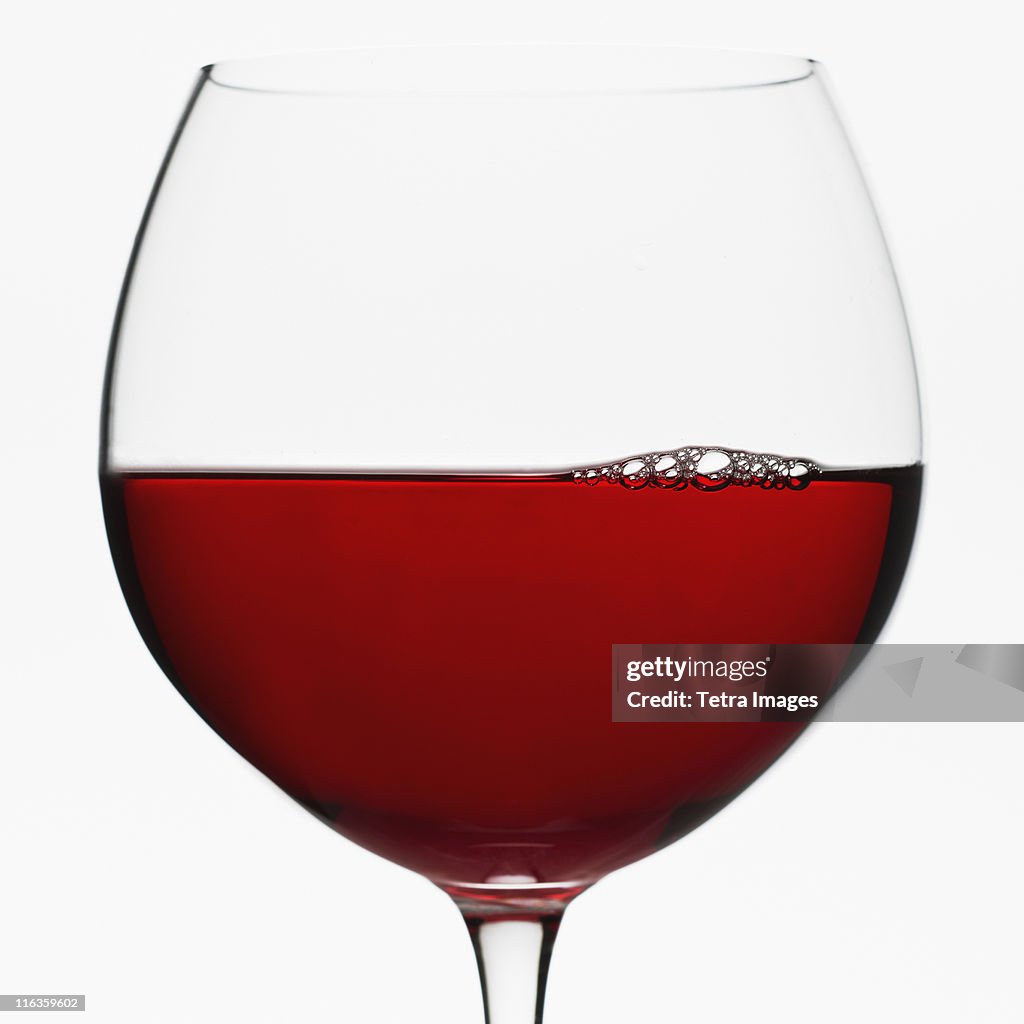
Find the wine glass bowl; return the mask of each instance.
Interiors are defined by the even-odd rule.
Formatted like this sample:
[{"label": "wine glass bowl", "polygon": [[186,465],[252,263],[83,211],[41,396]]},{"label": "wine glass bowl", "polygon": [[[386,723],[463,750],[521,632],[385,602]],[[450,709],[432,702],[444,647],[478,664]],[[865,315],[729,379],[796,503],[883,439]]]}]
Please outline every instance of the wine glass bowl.
[{"label": "wine glass bowl", "polygon": [[[906,566],[920,495],[920,434],[914,366],[900,298],[876,215],[817,63],[800,59],[659,47],[534,46],[394,48],[232,62],[204,68],[163,165],[132,255],[110,350],[101,445],[101,482],[110,543],[127,601],[157,661],[190,703],[224,739],[302,805],[344,835],[441,885],[460,903],[488,970],[485,935],[504,920],[539,923],[534,960],[545,957],[562,907],[602,875],[662,847],[705,821],[766,769],[801,732],[801,722],[614,723],[608,685],[613,643],[871,643],[887,616]],[[492,1021],[517,1013],[489,1003]]]}]

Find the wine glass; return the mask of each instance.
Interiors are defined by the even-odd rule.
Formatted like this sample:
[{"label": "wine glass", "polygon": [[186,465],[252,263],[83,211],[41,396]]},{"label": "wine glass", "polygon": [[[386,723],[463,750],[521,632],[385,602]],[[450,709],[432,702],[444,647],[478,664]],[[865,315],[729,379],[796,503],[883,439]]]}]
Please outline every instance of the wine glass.
[{"label": "wine glass", "polygon": [[607,688],[613,643],[848,643],[874,640],[898,590],[915,527],[922,472],[915,369],[900,297],[878,221],[818,63],[790,57],[677,48],[545,45],[382,48],[232,61],[203,68],[159,173],[131,257],[111,343],[101,435],[101,487],[112,552],[129,607],[153,655],[184,697],[221,737],[303,806],[346,837],[429,878],[454,897],[473,935],[491,1024],[540,1020],[550,947],[565,906],[600,877],[690,832],[755,779],[800,733],[800,722],[613,723]]}]

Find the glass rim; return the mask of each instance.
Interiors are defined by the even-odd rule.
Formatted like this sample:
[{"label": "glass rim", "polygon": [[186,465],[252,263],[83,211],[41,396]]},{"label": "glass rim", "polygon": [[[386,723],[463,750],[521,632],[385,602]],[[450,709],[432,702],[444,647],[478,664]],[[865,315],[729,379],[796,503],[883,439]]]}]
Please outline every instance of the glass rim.
[{"label": "glass rim", "polygon": [[282,95],[363,98],[451,99],[542,98],[605,96],[650,96],[760,89],[803,81],[814,76],[821,66],[815,59],[765,52],[687,46],[674,44],[549,43],[478,43],[374,45],[249,57],[215,62],[202,67],[202,76],[213,85],[243,92]]}]

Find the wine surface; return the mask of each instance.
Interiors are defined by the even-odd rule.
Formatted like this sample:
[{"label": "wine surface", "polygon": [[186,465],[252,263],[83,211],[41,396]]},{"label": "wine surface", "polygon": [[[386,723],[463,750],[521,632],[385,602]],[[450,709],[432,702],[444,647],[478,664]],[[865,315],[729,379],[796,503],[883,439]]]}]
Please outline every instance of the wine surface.
[{"label": "wine surface", "polygon": [[166,673],[200,714],[232,746],[304,806],[351,839],[450,888],[490,885],[583,885],[691,830],[746,786],[790,744],[802,727],[793,722],[613,724],[609,698],[612,643],[839,643],[872,640],[885,619],[905,568],[918,508],[921,467],[823,472],[810,463],[776,466],[778,478],[742,479],[742,472],[685,480],[659,455],[638,470],[636,462],[546,476],[429,476],[160,473],[109,474],[102,480],[108,531],[122,585],[141,632]]}]

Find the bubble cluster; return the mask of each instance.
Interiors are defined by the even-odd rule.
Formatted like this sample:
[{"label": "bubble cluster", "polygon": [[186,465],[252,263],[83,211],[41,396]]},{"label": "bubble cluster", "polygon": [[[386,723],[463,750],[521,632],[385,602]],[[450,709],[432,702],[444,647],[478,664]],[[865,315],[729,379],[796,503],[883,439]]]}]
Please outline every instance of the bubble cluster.
[{"label": "bubble cluster", "polygon": [[810,460],[724,448],[699,446],[633,456],[610,465],[572,470],[573,482],[592,486],[602,482],[617,484],[633,491],[650,486],[665,489],[684,489],[689,486],[702,491],[716,491],[732,486],[798,490],[805,488],[821,469]]}]

